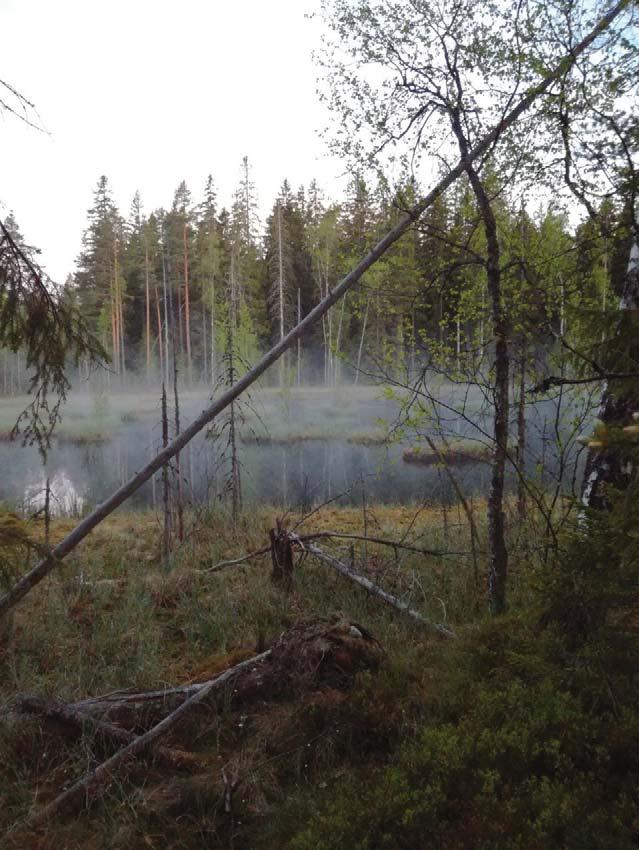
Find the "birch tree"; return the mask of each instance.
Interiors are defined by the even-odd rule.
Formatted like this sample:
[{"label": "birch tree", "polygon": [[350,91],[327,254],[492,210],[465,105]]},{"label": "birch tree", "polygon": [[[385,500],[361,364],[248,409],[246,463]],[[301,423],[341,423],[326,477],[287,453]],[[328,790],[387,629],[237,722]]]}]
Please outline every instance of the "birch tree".
[{"label": "birch tree", "polygon": [[[374,2],[367,0],[325,0],[322,6],[328,31],[322,63],[329,83],[325,95],[340,120],[333,144],[356,163],[379,167],[386,157],[402,157],[411,169],[438,166],[446,171],[460,157],[480,214],[485,242],[484,264],[491,320],[493,360],[494,444],[491,485],[488,500],[490,559],[488,582],[492,609],[497,612],[505,608],[508,562],[503,505],[505,471],[508,452],[510,325],[503,298],[502,259],[494,199],[486,180],[488,172],[499,175],[502,187],[530,179],[552,165],[548,152],[555,145],[557,110],[563,130],[560,139],[577,123],[585,133],[590,104],[578,105],[580,68],[567,70],[526,118],[481,160],[470,163],[469,154],[488,126],[499,122],[519,93],[530,88],[559,43],[575,45],[588,16],[570,4],[549,7],[534,0],[517,6],[461,0]],[[618,30],[597,46],[597,62],[607,56],[609,68],[618,57]],[[594,61],[592,52],[579,59],[582,67]],[[571,172],[570,152],[565,159],[565,170]],[[618,27],[628,27],[627,15]]]}]

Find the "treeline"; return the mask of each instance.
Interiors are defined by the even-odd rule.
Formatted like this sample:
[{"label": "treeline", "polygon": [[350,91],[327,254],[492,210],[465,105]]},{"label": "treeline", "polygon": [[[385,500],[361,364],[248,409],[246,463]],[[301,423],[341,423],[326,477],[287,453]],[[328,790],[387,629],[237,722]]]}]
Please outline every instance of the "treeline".
[{"label": "treeline", "polygon": [[[145,214],[139,193],[135,194],[128,217],[117,210],[106,176],[99,178],[75,271],[66,281],[63,297],[74,303],[111,358],[110,380],[124,384],[135,374],[151,384],[177,369],[188,384],[220,381],[230,342],[234,346],[236,369],[245,367],[263,349],[281,337],[320,300],[413,203],[418,189],[409,181],[394,189],[382,178],[372,185],[355,175],[342,203],[327,203],[316,181],[295,191],[284,181],[263,228],[258,220],[255,188],[246,157],[231,208],[219,207],[214,181],[209,177],[198,200],[183,181],[176,189],[171,206]],[[467,372],[481,365],[491,341],[483,230],[474,199],[467,184],[462,181],[429,209],[423,220],[368,272],[362,285],[330,313],[321,324],[282,365],[276,380],[334,384],[348,375],[355,381],[366,364],[366,371],[411,371],[433,358]],[[625,213],[607,201],[601,206],[597,227],[588,221],[572,232],[566,215],[550,204],[532,213],[500,191],[495,177],[496,206],[502,253],[505,308],[510,320],[513,342],[526,348],[552,337],[579,333],[585,317],[610,311],[616,282],[623,280],[628,241],[617,235]],[[3,352],[3,393],[24,389],[28,375],[19,356]],[[6,223],[21,240],[15,220]]]}]

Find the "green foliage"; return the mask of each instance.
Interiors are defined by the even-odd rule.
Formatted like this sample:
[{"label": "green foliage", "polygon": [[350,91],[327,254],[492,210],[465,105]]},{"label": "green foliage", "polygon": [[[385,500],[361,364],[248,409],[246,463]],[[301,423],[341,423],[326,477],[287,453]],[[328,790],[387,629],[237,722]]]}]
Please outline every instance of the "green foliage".
[{"label": "green foliage", "polygon": [[399,850],[410,847],[467,850],[547,850],[553,848],[624,850],[637,844],[637,811],[635,788],[639,777],[638,712],[639,684],[636,673],[639,656],[636,601],[639,588],[639,563],[635,530],[639,516],[636,490],[613,497],[610,516],[590,516],[565,537],[557,559],[529,575],[534,591],[532,608],[470,631],[458,647],[436,648],[438,673],[431,693],[424,694],[415,733],[392,738],[385,730],[402,728],[401,715],[411,703],[409,678],[395,689],[396,706],[388,707],[376,681],[378,703],[375,711],[367,681],[349,704],[350,721],[356,714],[360,721],[359,751],[366,752],[364,729],[374,733],[388,755],[349,772],[338,771],[327,781],[321,794],[298,794],[285,805],[260,847],[278,846],[292,850],[319,850],[344,846],[361,850]]},{"label": "green foliage", "polygon": [[95,362],[105,357],[103,349],[89,331],[84,319],[67,292],[57,290],[34,261],[34,250],[25,246],[15,224],[7,221],[8,226],[0,222],[0,348],[15,352],[24,351],[26,355],[26,368],[31,372],[28,387],[31,397],[29,404],[20,415],[12,431],[13,436],[21,434],[25,443],[35,444],[44,457],[49,446],[52,433],[60,418],[60,407],[70,387],[67,371],[70,364],[77,366],[80,361]]}]

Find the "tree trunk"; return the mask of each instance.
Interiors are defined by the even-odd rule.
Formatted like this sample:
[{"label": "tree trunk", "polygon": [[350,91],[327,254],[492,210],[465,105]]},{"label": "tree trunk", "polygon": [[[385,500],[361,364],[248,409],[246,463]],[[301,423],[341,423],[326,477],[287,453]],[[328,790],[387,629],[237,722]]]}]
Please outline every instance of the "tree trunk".
[{"label": "tree trunk", "polygon": [[[505,520],[503,503],[508,441],[509,399],[509,373],[508,324],[502,300],[500,265],[500,252],[495,218],[488,195],[479,176],[472,166],[468,165],[466,170],[481,213],[487,244],[487,285],[491,306],[492,329],[495,342],[495,383],[494,444],[491,482],[488,500],[488,532],[490,552],[489,585],[489,599],[493,613],[502,613],[506,606],[506,588],[508,568],[508,554],[505,539]],[[462,147],[462,156],[468,153]]]},{"label": "tree trunk", "polygon": [[[284,314],[284,279],[283,256],[281,210],[280,202],[277,203],[278,248],[278,295],[279,329],[279,337],[281,341],[284,337],[285,333]],[[280,386],[284,386],[284,374],[285,362],[284,358],[280,362]]]},{"label": "tree trunk", "polygon": [[217,378],[216,340],[216,332],[215,323],[216,319],[215,304],[215,280],[213,276],[211,279],[211,322],[210,326],[211,332],[210,353],[211,371],[211,381],[212,385],[215,385]]},{"label": "tree trunk", "polygon": [[190,319],[189,273],[187,231],[187,225],[185,221],[183,229],[183,255],[184,277],[184,298],[185,320],[186,351],[187,357],[187,370],[189,387],[193,382],[192,367],[191,340]]},{"label": "tree trunk", "polygon": [[207,329],[207,320],[205,303],[203,301],[202,306],[201,320],[202,318],[202,343],[203,365],[203,369],[202,378],[205,385],[208,385],[208,352]]},{"label": "tree trunk", "polygon": [[[301,385],[301,338],[298,338],[297,343],[297,383],[298,389]],[[297,319],[298,325],[301,321],[301,300],[300,289],[298,286],[297,293]]]},{"label": "tree trunk", "polygon": [[526,376],[526,358],[527,352],[525,342],[522,341],[520,361],[519,388],[519,392],[517,416],[518,431],[517,452],[517,462],[519,467],[518,490],[518,516],[521,523],[525,518],[526,506],[525,465],[526,423],[525,413],[526,407],[525,376]]},{"label": "tree trunk", "polygon": [[376,596],[413,619],[432,628],[442,637],[451,638],[455,636],[453,631],[444,624],[434,623],[412,608],[406,603],[384,590],[367,578],[333,556],[328,554],[312,543],[304,543],[304,549],[318,559],[330,566],[340,574],[367,590],[371,595]]},{"label": "tree trunk", "polygon": [[[585,470],[582,502],[585,507],[601,510],[610,507],[606,492],[609,486],[623,491],[637,474],[633,450],[624,451],[623,444],[608,445],[606,438],[600,447],[589,449]],[[609,342],[608,352],[617,361],[603,364],[612,372],[624,372],[630,363],[636,363],[639,358],[639,345],[635,324],[636,312],[639,308],[639,244],[635,241],[632,245],[623,292],[619,304],[620,316],[616,332]],[[633,414],[639,410],[639,396],[636,379],[605,382],[598,417],[602,422],[605,431],[633,426]]]},{"label": "tree trunk", "polygon": [[160,378],[164,383],[164,360],[163,351],[162,330],[162,326],[160,302],[157,287],[155,287],[156,314],[157,324],[157,336],[159,356],[159,366]]},{"label": "tree trunk", "polygon": [[[163,531],[162,560],[164,565],[167,565],[170,553],[171,545],[171,515],[168,461],[162,467],[163,507]],[[168,445],[168,417],[166,387],[163,381],[162,388],[161,408],[162,412],[162,444],[164,450]]]},{"label": "tree trunk", "polygon": [[146,377],[147,385],[150,384],[151,360],[151,315],[150,296],[149,273],[149,265],[148,246],[145,239],[145,296],[146,300],[145,304],[146,310]]},{"label": "tree trunk", "polygon": [[355,380],[355,384],[357,384],[359,380],[360,368],[366,329],[370,304],[370,300],[367,300],[366,308],[363,321],[357,360]]}]

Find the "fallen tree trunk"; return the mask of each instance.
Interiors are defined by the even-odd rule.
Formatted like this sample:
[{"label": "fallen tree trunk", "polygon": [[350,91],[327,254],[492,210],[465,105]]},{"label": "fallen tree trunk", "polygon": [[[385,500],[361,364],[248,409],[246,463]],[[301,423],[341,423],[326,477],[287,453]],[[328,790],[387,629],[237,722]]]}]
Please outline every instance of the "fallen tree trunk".
[{"label": "fallen tree trunk", "polygon": [[[136,734],[107,721],[97,719],[66,703],[42,699],[36,696],[26,695],[16,697],[12,704],[13,709],[23,713],[39,716],[62,723],[81,735],[86,727],[93,731],[107,741],[128,745],[137,738]],[[156,761],[173,769],[191,769],[202,766],[201,760],[191,753],[160,746],[152,749],[151,754]]]},{"label": "fallen tree trunk", "polygon": [[310,543],[304,543],[304,550],[330,566],[339,573],[365,589],[371,594],[381,599],[418,622],[433,629],[442,636],[448,638],[455,637],[454,632],[448,627],[443,624],[434,623],[412,608],[406,603],[381,588],[370,580],[336,558],[326,553],[318,547]]},{"label": "fallen tree trunk", "polygon": [[70,710],[82,713],[108,715],[126,707],[131,715],[137,719],[146,706],[154,705],[169,711],[198,693],[212,684],[222,684],[230,679],[234,675],[269,658],[272,650],[268,650],[258,655],[238,663],[213,679],[200,683],[196,683],[144,692],[116,691],[107,694],[78,701],[69,705]]},{"label": "fallen tree trunk", "polygon": [[558,62],[554,69],[534,87],[458,163],[434,188],[411,209],[395,228],[389,231],[378,243],[306,317],[261,358],[259,362],[214,402],[177,437],[144,467],[87,516],[30,571],[17,582],[0,601],[0,618],[36,585],[100,523],[135,492],[156,472],[183,449],[196,435],[250,386],[298,340],[325,315],[413,224],[434,201],[462,175],[474,161],[488,152],[498,141],[502,135],[549,87],[572,67],[578,58],[610,25],[630,4],[631,0],[619,0],[607,14],[602,17],[586,37]]},{"label": "fallen tree trunk", "polygon": [[226,671],[214,679],[200,686],[198,690],[190,695],[179,707],[141,736],[134,736],[130,743],[75,783],[52,801],[29,817],[19,827],[29,829],[36,829],[45,825],[61,811],[79,804],[103,792],[108,782],[127,762],[149,747],[172,728],[194,707],[205,700],[216,689],[220,687],[236,674],[240,668],[261,662],[269,653],[262,653]]}]

